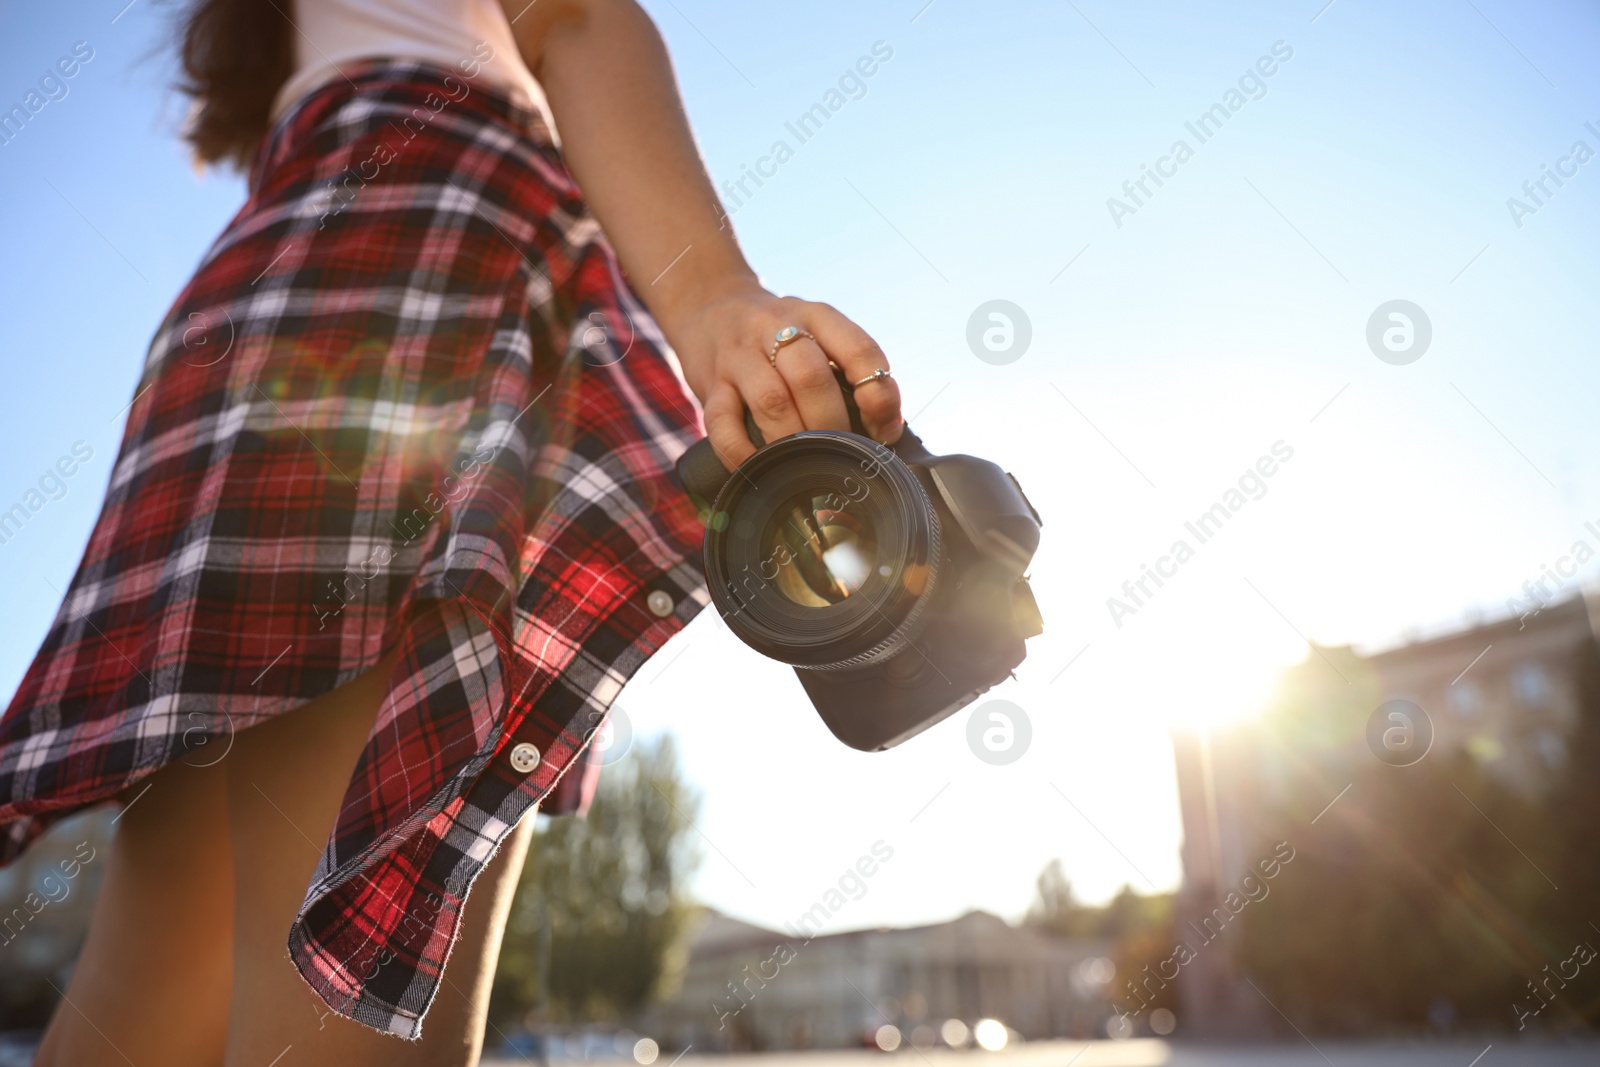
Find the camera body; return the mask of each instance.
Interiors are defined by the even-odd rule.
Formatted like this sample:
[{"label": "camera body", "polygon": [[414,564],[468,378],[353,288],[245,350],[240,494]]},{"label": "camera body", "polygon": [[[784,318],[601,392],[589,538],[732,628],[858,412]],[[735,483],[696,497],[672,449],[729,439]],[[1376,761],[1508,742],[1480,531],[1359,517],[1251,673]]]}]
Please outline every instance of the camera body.
[{"label": "camera body", "polygon": [[866,438],[848,384],[840,380],[856,432],[806,431],[766,445],[748,414],[745,422],[759,451],[731,473],[706,440],[689,448],[677,463],[678,474],[706,519],[705,569],[712,602],[735,635],[763,655],[791,664],[821,718],[839,740],[857,750],[877,751],[896,746],[963,707],[1009,675],[1026,655],[1025,640],[1042,632],[1042,620],[1026,576],[1043,523],[1014,478],[996,464],[970,455],[932,455],[908,426],[893,447]]}]

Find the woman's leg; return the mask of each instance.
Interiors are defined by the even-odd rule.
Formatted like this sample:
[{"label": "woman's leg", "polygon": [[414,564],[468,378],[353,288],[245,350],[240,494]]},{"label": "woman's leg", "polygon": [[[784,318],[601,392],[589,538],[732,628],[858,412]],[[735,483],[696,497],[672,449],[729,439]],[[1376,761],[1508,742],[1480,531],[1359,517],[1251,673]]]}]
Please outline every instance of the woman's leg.
[{"label": "woman's leg", "polygon": [[233,890],[225,761],[210,767],[170,764],[124,794],[133,803],[119,816],[84,948],[38,1051],[34,1067],[73,1067],[83,1064],[130,1064],[170,1067],[214,1067],[221,1062],[226,1038],[232,972]]},{"label": "woman's leg", "polygon": [[235,1067],[262,1067],[292,1048],[282,1064],[317,1062],[349,1067],[426,1065],[433,1067],[476,1064],[481,1046],[488,996],[507,912],[527,848],[532,819],[526,819],[478,878],[466,906],[460,938],[450,956],[443,988],[428,1012],[420,1044],[377,1033],[330,1012],[294,969],[286,952],[287,937],[384,693],[390,666],[387,662],[338,691],[241,734],[230,757],[229,802],[236,881],[233,1002],[226,1063]]}]

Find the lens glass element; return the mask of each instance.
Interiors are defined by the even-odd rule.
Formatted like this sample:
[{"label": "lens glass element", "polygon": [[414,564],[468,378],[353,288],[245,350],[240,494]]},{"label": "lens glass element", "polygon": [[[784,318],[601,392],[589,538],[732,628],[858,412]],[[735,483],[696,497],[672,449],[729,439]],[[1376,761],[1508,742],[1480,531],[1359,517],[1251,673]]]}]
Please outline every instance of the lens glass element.
[{"label": "lens glass element", "polygon": [[823,607],[841,602],[861,589],[877,565],[877,544],[872,525],[858,501],[836,491],[820,490],[795,493],[773,512],[760,539],[764,571],[776,570],[775,585],[788,600],[803,607]]}]

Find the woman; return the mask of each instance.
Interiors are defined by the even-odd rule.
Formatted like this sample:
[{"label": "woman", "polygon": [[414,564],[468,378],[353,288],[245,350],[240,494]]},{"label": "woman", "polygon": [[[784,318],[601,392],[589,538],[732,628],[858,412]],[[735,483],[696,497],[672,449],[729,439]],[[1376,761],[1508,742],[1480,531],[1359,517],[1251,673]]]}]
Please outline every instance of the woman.
[{"label": "woman", "polygon": [[739,251],[696,154],[658,33],[628,0],[301,0],[201,0],[186,13],[181,59],[196,107],[188,136],[202,159],[247,168],[250,194],[155,335],[102,512],[55,623],[0,725],[0,821],[8,860],[56,818],[112,797],[123,805],[89,939],[39,1053],[38,1064],[472,1064],[478,1057],[498,943],[535,810],[582,752],[622,682],[704,604],[697,516],[668,472],[701,427],[686,385],[703,404],[705,429],[730,466],[754,451],[741,421],[747,406],[768,439],[809,428],[848,428],[831,361],[855,384],[868,432],[888,443],[900,433],[899,396],[879,347],[833,308],[766,293]]}]

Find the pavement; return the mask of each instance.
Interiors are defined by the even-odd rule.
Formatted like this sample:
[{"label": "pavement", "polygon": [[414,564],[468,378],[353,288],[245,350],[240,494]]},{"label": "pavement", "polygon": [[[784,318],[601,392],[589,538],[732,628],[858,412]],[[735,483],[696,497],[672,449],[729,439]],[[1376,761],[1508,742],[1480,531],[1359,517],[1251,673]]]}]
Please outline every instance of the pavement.
[{"label": "pavement", "polygon": [[[1523,1044],[1504,1037],[1491,1041],[1435,1043],[1354,1043],[1327,1041],[1229,1046],[1181,1044],[1151,1039],[1116,1041],[1036,1041],[997,1052],[907,1049],[893,1054],[865,1050],[786,1052],[751,1055],[702,1056],[691,1053],[673,1061],[665,1056],[653,1067],[981,1067],[1165,1067],[1581,1067],[1600,1066],[1600,1043],[1564,1044]],[[527,1067],[527,1059],[484,1058],[483,1067]],[[630,1060],[592,1060],[586,1067],[639,1067]],[[557,1059],[550,1067],[585,1067],[586,1061]]]}]

